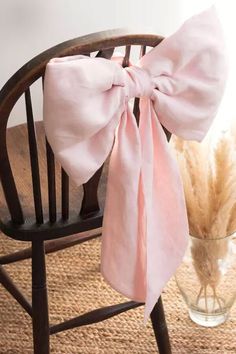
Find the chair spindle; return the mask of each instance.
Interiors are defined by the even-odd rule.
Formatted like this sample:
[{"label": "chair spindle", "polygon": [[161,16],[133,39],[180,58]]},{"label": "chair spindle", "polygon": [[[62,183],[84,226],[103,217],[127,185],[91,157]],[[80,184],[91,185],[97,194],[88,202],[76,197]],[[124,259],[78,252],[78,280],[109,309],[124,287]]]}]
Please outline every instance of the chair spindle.
[{"label": "chair spindle", "polygon": [[48,192],[49,212],[49,221],[52,223],[56,221],[56,190],[55,169],[55,162],[54,155],[52,151],[51,147],[47,140],[46,141],[46,147],[47,163],[47,167],[48,187]]},{"label": "chair spindle", "polygon": [[129,65],[129,61],[131,49],[131,45],[127,45],[125,48],[125,53],[122,64],[123,67],[128,67]]},{"label": "chair spindle", "polygon": [[[139,105],[140,100],[137,96],[134,101],[133,112],[134,115],[136,119],[138,126],[139,124],[139,118],[140,114]],[[140,58],[145,54],[146,50],[146,46],[141,46],[140,51],[140,53],[139,58]]]},{"label": "chair spindle", "polygon": [[63,220],[67,220],[69,216],[69,178],[63,168],[61,170],[61,206],[62,218]]},{"label": "chair spindle", "polygon": [[31,170],[33,190],[34,204],[35,210],[36,222],[40,224],[43,223],[43,216],[42,201],[40,181],[39,167],[38,158],[38,154],[36,138],[35,127],[34,122],[32,105],[31,98],[30,89],[28,88],[25,92],[26,116],[27,114],[28,137],[30,156]]}]

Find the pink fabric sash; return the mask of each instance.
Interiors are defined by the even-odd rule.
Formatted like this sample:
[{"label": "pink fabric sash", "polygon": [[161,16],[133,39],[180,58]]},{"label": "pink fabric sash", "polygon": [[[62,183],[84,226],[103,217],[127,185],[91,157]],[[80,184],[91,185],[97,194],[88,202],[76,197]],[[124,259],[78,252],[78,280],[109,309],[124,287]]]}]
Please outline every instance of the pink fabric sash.
[{"label": "pink fabric sash", "polygon": [[[90,58],[82,55],[53,59],[47,64],[44,88],[44,120],[47,137],[56,156],[70,177],[79,185],[85,183],[103,163],[111,152],[103,227],[101,269],[103,276],[113,288],[129,298],[145,303],[145,319],[146,321],[163,288],[180,263],[185,252],[188,236],[188,225],[183,190],[177,165],[173,158],[161,124],[171,132],[185,139],[202,140],[208,130],[215,115],[224,90],[226,75],[226,63],[221,28],[214,7],[190,19],[175,33],[150,51],[134,66],[123,68],[117,61],[100,58]],[[140,123],[138,127],[134,116],[128,105],[129,98],[140,97]]]}]

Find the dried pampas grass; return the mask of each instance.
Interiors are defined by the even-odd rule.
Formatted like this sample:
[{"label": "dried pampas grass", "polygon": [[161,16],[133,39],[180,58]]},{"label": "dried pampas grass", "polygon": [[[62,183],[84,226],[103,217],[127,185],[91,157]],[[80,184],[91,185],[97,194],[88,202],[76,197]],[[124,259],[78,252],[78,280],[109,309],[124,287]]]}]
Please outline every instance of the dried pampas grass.
[{"label": "dried pampas grass", "polygon": [[234,138],[229,134],[223,134],[214,149],[207,143],[198,143],[190,141],[184,141],[176,137],[171,138],[175,149],[183,181],[189,222],[190,234],[202,238],[221,238],[230,234],[236,231],[236,152]]},{"label": "dried pampas grass", "polygon": [[213,295],[212,296],[220,309],[220,299],[217,295],[217,287],[221,278],[221,271],[219,265],[219,259],[224,259],[228,250],[228,236],[236,231],[236,134],[234,139],[232,134],[223,134],[214,149],[208,141],[200,144],[195,142],[186,142],[176,137],[172,137],[172,143],[175,149],[183,181],[189,225],[190,235],[197,237],[193,240],[191,250],[194,267],[200,283],[200,287],[196,301],[197,304],[202,294],[205,298],[206,310],[208,312],[207,299],[207,292],[209,287]]}]

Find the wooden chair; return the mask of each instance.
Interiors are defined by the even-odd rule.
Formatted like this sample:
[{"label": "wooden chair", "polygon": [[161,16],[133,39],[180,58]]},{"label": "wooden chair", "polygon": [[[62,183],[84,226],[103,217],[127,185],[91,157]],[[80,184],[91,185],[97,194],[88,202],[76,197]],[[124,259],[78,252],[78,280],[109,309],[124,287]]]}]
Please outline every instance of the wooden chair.
[{"label": "wooden chair", "polygon": [[[32,59],[11,77],[0,92],[0,178],[5,200],[0,201],[7,206],[1,208],[0,229],[5,235],[17,240],[30,241],[32,246],[21,251],[0,257],[0,282],[32,318],[33,328],[34,354],[46,354],[50,353],[49,336],[61,331],[101,321],[144,304],[131,301],[97,309],[62,323],[51,326],[49,324],[46,279],[45,254],[89,240],[95,237],[100,236],[103,216],[98,200],[97,193],[102,167],[83,187],[83,196],[80,210],[70,206],[71,199],[69,191],[71,182],[65,171],[61,168],[60,181],[61,204],[59,209],[56,189],[57,179],[54,156],[49,144],[45,139],[46,168],[47,180],[47,204],[48,212],[46,212],[43,203],[40,164],[41,155],[39,151],[31,98],[31,86],[38,80],[43,80],[46,63],[52,58],[71,55],[82,54],[110,58],[116,47],[125,47],[125,53],[123,67],[128,66],[131,47],[140,47],[140,57],[144,54],[147,47],[152,47],[158,45],[163,37],[147,34],[138,34],[123,30],[112,30],[97,33],[70,40],[55,46]],[[24,127],[28,136],[29,168],[32,180],[32,197],[34,210],[28,209],[21,199],[21,190],[17,186],[16,179],[22,177],[22,171],[13,171],[7,146],[7,125],[10,114],[15,104],[21,96],[24,96],[26,108],[26,122]],[[32,257],[32,305],[19,290],[4,269],[3,265],[21,260]],[[170,354],[171,350],[162,302],[160,297],[151,315],[151,320],[160,354]],[[138,123],[139,113],[139,101],[137,97],[134,101],[134,112]],[[14,149],[20,149],[16,142]],[[171,134],[166,132],[168,140]]]}]

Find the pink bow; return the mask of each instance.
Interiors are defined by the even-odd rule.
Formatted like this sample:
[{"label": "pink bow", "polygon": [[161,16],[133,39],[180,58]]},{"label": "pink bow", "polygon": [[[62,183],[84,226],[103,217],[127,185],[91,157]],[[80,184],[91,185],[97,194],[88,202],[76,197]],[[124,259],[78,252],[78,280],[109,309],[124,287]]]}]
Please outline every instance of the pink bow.
[{"label": "pink bow", "polygon": [[[180,263],[186,248],[188,236],[188,225],[183,190],[177,165],[172,156],[161,123],[171,132],[185,139],[201,140],[208,130],[215,115],[223,93],[226,76],[226,66],[221,29],[214,7],[187,21],[175,34],[164,40],[139,60],[136,66],[124,68],[115,60],[109,60],[101,58],[90,58],[83,55],[51,59],[46,69],[44,95],[44,120],[47,137],[56,156],[71,178],[79,185],[85,183],[103,163],[111,151],[103,227],[101,272],[112,287],[124,295],[134,300],[146,303],[145,312],[145,319],[147,319],[163,288]],[[138,128],[135,118],[128,105],[129,98],[140,97],[140,123]]]}]

